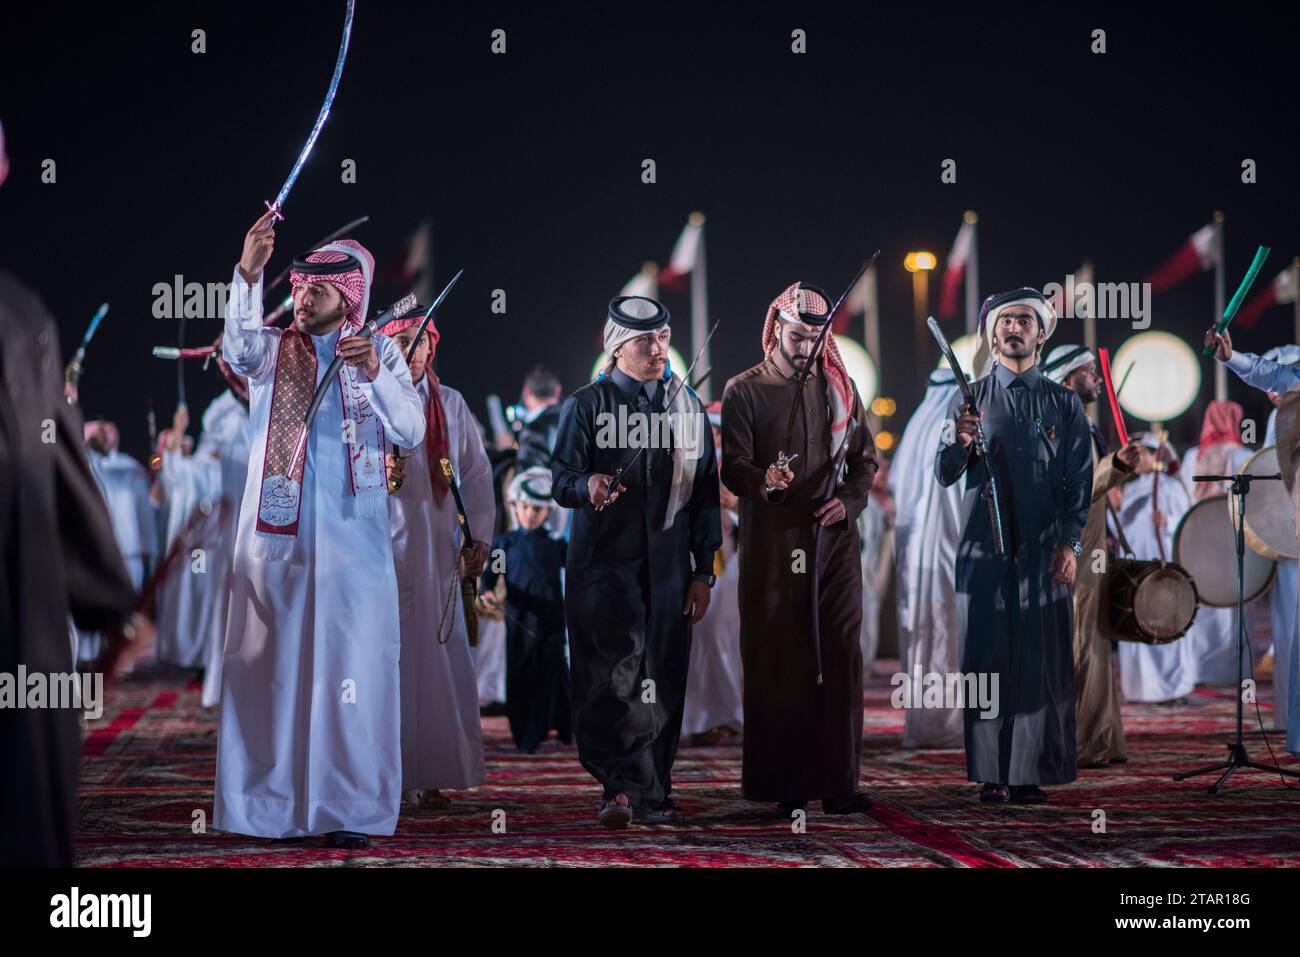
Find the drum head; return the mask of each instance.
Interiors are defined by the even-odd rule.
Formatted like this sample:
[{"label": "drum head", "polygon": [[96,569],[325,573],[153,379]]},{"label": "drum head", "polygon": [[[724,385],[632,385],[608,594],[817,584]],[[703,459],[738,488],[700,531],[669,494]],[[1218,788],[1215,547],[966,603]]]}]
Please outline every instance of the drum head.
[{"label": "drum head", "polygon": [[[1280,481],[1261,481],[1252,484],[1246,503],[1246,515],[1244,536],[1247,546],[1264,557],[1276,560],[1295,560],[1300,553],[1297,547],[1294,505],[1284,483]],[[1238,474],[1271,475],[1279,474],[1276,446],[1268,446],[1253,454],[1238,470]],[[1235,512],[1235,498],[1228,495],[1228,506],[1235,529],[1237,520]]]},{"label": "drum head", "polygon": [[1197,610],[1197,592],[1186,573],[1174,566],[1160,567],[1156,566],[1140,581],[1134,596],[1134,614],[1143,631],[1149,635],[1154,644],[1166,643],[1183,635],[1191,625]]},{"label": "drum head", "polygon": [[[1236,576],[1235,529],[1225,503],[1228,495],[1220,494],[1203,499],[1186,512],[1176,530],[1174,542],[1174,561],[1186,569],[1194,580],[1201,602],[1212,607],[1230,607],[1236,605]],[[1271,583],[1276,563],[1247,547],[1244,557],[1244,600],[1249,601],[1261,595]],[[1254,501],[1248,505],[1248,516]]]}]

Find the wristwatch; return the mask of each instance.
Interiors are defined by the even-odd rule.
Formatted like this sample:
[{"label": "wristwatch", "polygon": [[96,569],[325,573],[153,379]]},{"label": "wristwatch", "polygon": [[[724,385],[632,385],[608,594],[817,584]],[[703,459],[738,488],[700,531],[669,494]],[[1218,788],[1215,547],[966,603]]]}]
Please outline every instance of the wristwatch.
[{"label": "wristwatch", "polygon": [[694,575],[692,580],[704,582],[708,587],[713,588],[716,582],[716,575],[712,574],[706,575]]},{"label": "wristwatch", "polygon": [[1073,539],[1068,544],[1076,558],[1080,556],[1083,548],[1081,540]]}]

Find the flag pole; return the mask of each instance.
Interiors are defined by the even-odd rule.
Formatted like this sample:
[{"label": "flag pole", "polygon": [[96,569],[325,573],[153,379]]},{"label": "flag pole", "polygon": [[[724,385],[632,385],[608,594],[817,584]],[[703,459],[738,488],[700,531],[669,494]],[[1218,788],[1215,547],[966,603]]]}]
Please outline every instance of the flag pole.
[{"label": "flag pole", "polygon": [[974,211],[969,210],[964,213],[964,221],[971,225],[971,246],[965,281],[966,319],[966,333],[974,333],[977,329],[980,300],[979,294],[978,247],[977,229],[978,217]]},{"label": "flag pole", "polygon": [[[1096,317],[1094,308],[1084,309],[1083,320],[1084,345],[1095,354],[1097,347]],[[1094,266],[1091,260],[1084,259],[1081,271],[1084,275],[1084,279],[1095,292]]]},{"label": "flag pole", "polygon": [[[1225,268],[1224,215],[1222,211],[1214,211],[1216,255],[1215,260],[1215,309],[1210,328],[1216,327],[1222,317],[1225,307]],[[1227,383],[1226,368],[1224,364],[1217,361],[1213,363],[1215,370],[1214,385],[1216,400],[1227,400]]]},{"label": "flag pole", "polygon": [[[703,228],[706,217],[699,211],[690,214],[689,222],[700,227],[696,263],[691,272],[691,283],[692,341],[697,348],[704,347],[699,357],[703,364],[702,368],[711,369],[712,363],[709,353],[707,338],[709,324],[708,319],[705,255],[705,240]],[[698,392],[702,401],[708,403],[711,399],[711,379],[706,379],[700,385]]]}]

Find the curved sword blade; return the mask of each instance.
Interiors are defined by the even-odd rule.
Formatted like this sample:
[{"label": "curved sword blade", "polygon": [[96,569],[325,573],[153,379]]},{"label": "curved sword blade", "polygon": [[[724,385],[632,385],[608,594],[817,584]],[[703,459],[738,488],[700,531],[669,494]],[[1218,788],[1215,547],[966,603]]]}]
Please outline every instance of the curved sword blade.
[{"label": "curved sword blade", "polygon": [[265,204],[274,213],[277,220],[283,218],[280,211],[318,137],[329,114],[337,91],[348,49],[355,11],[355,0],[348,0],[341,42],[337,60],[325,98],[313,128],[292,169],[273,202]]}]

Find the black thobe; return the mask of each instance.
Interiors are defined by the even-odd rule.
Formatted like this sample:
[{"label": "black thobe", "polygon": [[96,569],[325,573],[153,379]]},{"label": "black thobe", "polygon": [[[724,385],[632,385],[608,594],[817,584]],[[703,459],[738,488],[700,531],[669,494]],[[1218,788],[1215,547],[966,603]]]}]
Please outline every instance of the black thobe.
[{"label": "black thobe", "polygon": [[[997,364],[993,373],[972,384],[998,486],[1006,551],[1001,557],[994,554],[990,511],[981,499],[973,507],[958,548],[956,570],[959,621],[964,624],[963,673],[998,677],[997,717],[983,719],[978,702],[966,701],[964,716],[968,779],[1004,785],[1069,784],[1076,776],[1075,678],[1072,626],[1073,584],[1052,587],[1049,561],[1055,548],[1080,539],[1088,516],[1092,486],[1090,434],[1082,404],[1074,392],[1049,380],[1035,366],[1018,375]],[[982,489],[987,465],[971,445],[963,449],[951,429],[941,440],[936,458],[936,476],[947,487],[966,474],[967,490]],[[948,408],[949,419],[956,422],[963,400],[959,392]]]},{"label": "black thobe", "polygon": [[[687,503],[664,529],[674,463],[669,448],[648,448],[620,480],[628,490],[600,513],[589,503],[588,478],[593,474],[611,474],[632,459],[632,449],[598,441],[604,415],[629,415],[637,410],[636,391],[608,376],[579,389],[565,401],[552,462],[553,499],[572,512],[566,567],[566,615],[569,639],[574,732],[582,765],[602,784],[606,800],[624,792],[634,808],[657,809],[668,796],[683,714],[691,631],[683,610],[692,575],[711,575],[714,551],[721,545],[719,486],[709,427],[698,397],[688,393],[700,419],[694,434],[693,482]],[[661,410],[669,385],[659,382],[652,400],[652,410]]]},{"label": "black thobe", "polygon": [[[857,790],[863,719],[863,665],[860,641],[862,610],[862,570],[857,520],[867,503],[877,467],[875,449],[862,405],[854,389],[851,417],[855,423],[835,494],[845,505],[847,518],[821,530],[818,613],[823,684],[817,686],[812,641],[812,574],[814,566],[814,511],[823,503],[832,465],[830,407],[821,370],[806,379],[800,415],[795,420],[790,448],[782,448],[794,393],[793,369],[777,354],[729,381],[722,397],[722,481],[740,498],[739,598],[744,714],[742,789],[747,800],[785,802],[847,796]],[[796,477],[786,491],[767,494],[765,473],[780,451],[800,456],[790,465]]]},{"label": "black thobe", "polygon": [[[84,455],[81,417],[62,397],[62,369],[56,329],[41,301],[5,273],[0,273],[0,671],[16,677],[18,667],[48,676],[74,671],[68,626],[69,610],[79,627],[105,631],[121,624],[135,599],[128,574],[114,540],[108,513]],[[72,862],[72,822],[80,753],[78,710],[51,708],[0,709],[0,866],[70,866]],[[48,441],[47,422],[54,425],[53,441]]]},{"label": "black thobe", "polygon": [[[564,566],[566,541],[553,537],[544,526],[533,530],[516,529],[498,536],[493,543],[493,553],[504,556],[506,588],[506,691],[507,713],[514,742],[520,751],[533,752],[548,738],[551,729],[557,730],[559,739],[567,743],[572,737],[571,725],[569,675],[564,651],[565,629],[561,573]],[[483,575],[484,591],[493,589],[499,577],[490,562]]]}]

